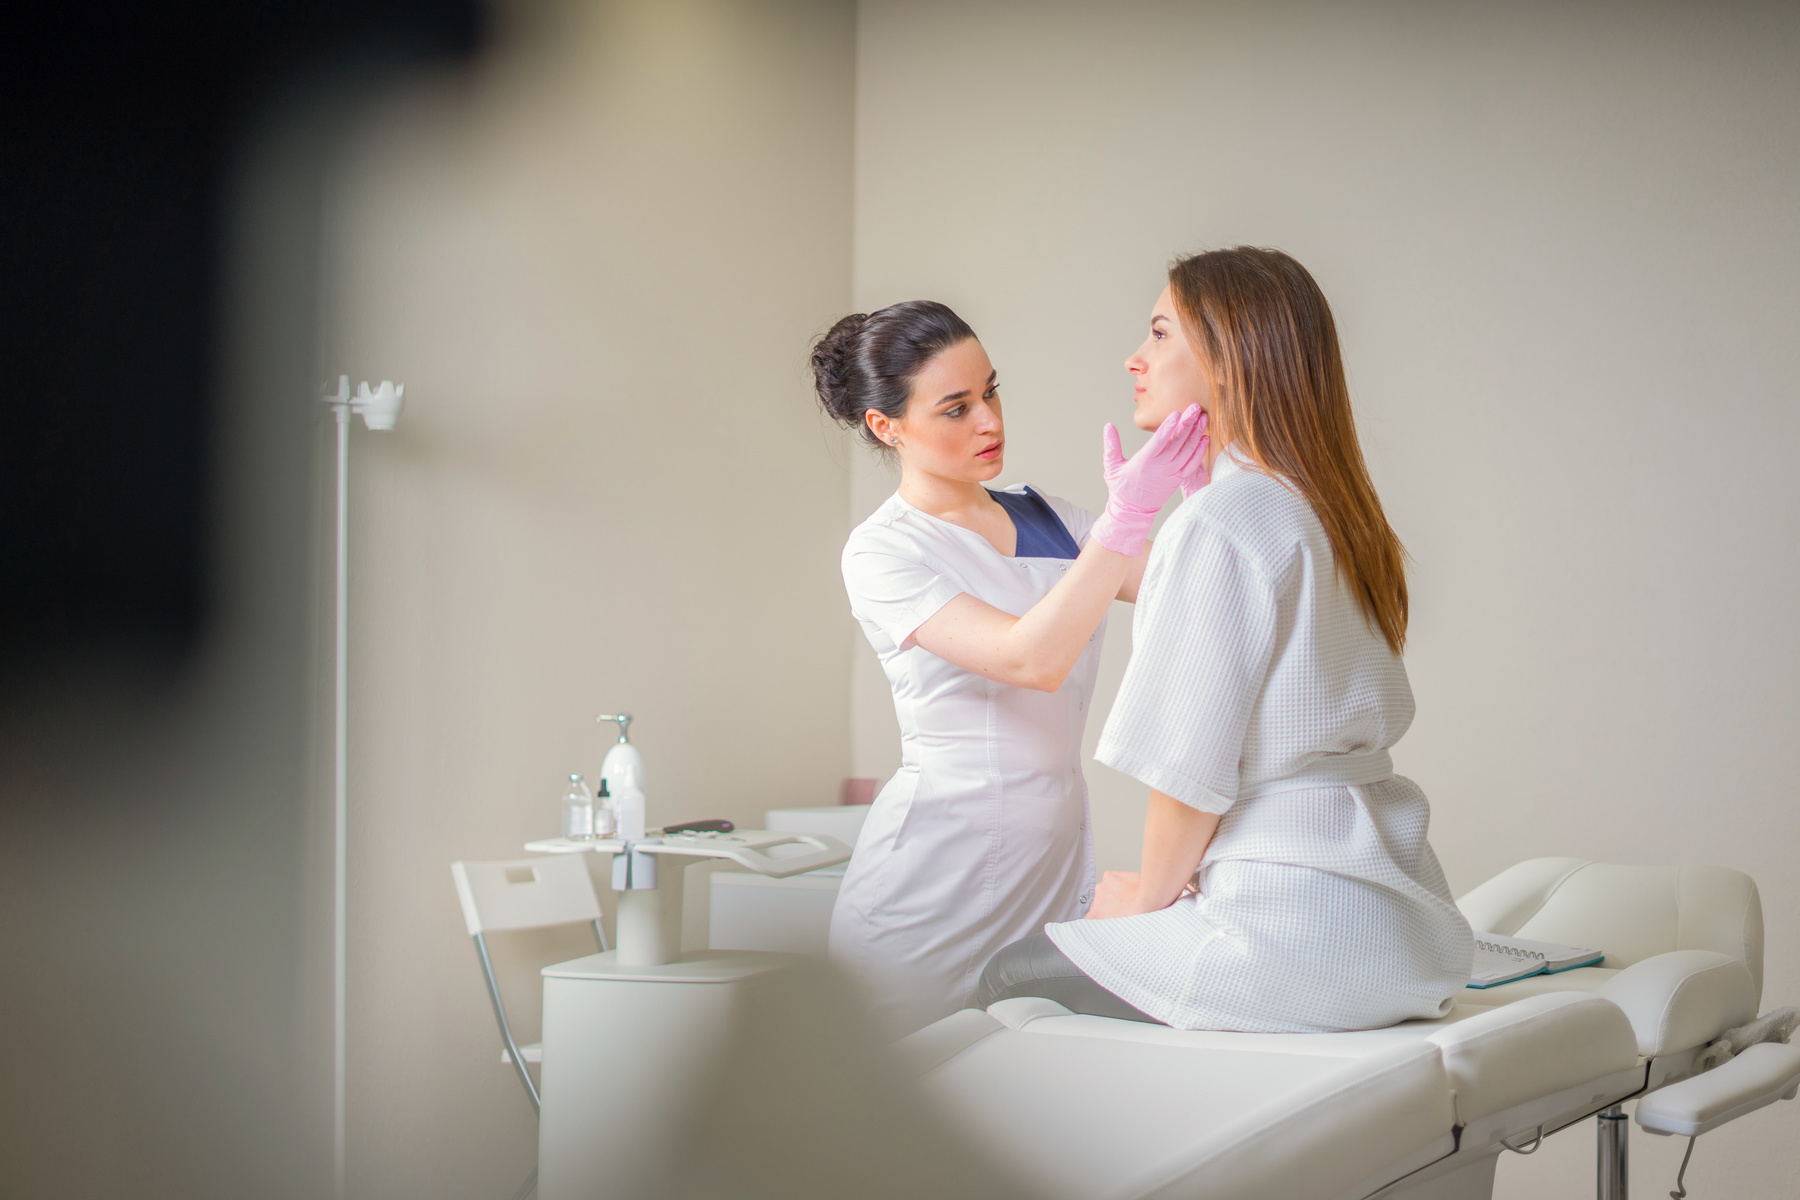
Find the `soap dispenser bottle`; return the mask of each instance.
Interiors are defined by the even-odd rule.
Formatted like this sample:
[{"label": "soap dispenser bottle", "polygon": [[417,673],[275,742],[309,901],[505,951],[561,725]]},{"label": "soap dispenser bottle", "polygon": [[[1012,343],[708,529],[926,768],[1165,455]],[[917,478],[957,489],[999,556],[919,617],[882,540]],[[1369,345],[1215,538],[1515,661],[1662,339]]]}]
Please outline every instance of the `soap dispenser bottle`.
[{"label": "soap dispenser bottle", "polygon": [[628,739],[628,728],[633,719],[631,714],[601,714],[596,721],[615,722],[619,725],[619,739],[607,752],[601,767],[602,788],[611,798],[617,814],[616,836],[630,841],[645,837],[645,801],[646,785],[644,761],[640,752]]}]

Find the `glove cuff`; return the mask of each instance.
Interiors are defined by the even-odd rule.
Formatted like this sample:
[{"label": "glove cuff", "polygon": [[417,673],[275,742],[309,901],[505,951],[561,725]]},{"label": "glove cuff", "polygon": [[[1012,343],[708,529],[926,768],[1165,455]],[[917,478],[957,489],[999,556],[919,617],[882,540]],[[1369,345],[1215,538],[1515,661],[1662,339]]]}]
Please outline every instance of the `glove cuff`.
[{"label": "glove cuff", "polygon": [[1106,509],[1090,531],[1090,536],[1107,548],[1115,552],[1134,557],[1144,554],[1145,541],[1159,509],[1145,510],[1109,497]]}]

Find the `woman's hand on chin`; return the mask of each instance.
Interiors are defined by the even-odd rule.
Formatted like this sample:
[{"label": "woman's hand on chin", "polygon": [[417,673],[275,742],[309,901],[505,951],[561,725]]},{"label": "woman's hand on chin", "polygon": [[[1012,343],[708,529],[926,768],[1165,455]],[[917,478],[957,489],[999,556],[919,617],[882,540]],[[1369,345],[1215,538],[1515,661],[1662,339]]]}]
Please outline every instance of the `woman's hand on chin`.
[{"label": "woman's hand on chin", "polygon": [[1106,871],[1097,887],[1094,900],[1084,919],[1101,919],[1137,915],[1142,911],[1139,906],[1140,874],[1134,871]]}]

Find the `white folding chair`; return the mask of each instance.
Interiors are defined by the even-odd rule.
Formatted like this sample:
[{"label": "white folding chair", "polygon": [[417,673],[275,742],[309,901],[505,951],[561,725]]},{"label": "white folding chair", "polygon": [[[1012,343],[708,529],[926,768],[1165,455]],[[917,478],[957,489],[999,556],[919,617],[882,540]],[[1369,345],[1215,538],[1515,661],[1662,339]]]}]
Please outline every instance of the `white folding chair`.
[{"label": "white folding chair", "polygon": [[468,930],[474,942],[503,1042],[502,1060],[513,1064],[535,1110],[540,1107],[540,1095],[526,1063],[542,1061],[541,1042],[519,1046],[515,1041],[486,943],[487,932],[526,930],[580,922],[591,922],[601,952],[607,949],[598,900],[587,872],[584,855],[548,855],[522,860],[451,863],[451,869]]}]

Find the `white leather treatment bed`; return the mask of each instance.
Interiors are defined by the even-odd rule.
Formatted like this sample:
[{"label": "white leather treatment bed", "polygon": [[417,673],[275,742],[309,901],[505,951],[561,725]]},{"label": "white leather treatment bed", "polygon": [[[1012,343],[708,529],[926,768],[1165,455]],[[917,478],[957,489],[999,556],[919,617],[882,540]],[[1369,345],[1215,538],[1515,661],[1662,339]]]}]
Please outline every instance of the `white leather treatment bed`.
[{"label": "white leather treatment bed", "polygon": [[1539,1138],[1598,1117],[1601,1200],[1626,1198],[1628,1119],[1619,1105],[1635,1098],[1637,1122],[1652,1134],[1696,1136],[1794,1093],[1800,1081],[1800,1047],[1788,1046],[1792,1009],[1758,1020],[1762,970],[1762,905],[1751,879],[1719,866],[1632,867],[1557,858],[1521,862],[1458,901],[1475,930],[1603,949],[1605,964],[1465,993],[1449,1016],[1370,1031],[1330,1034],[1254,1034],[1192,1031],[1075,1014],[1048,1000],[1021,997],[953,1015],[902,1040],[897,1047],[930,1099],[1040,1196],[1090,1199],[1280,1197],[1296,1200],[1476,1200],[1490,1196],[1499,1154],[1531,1151]]}]

